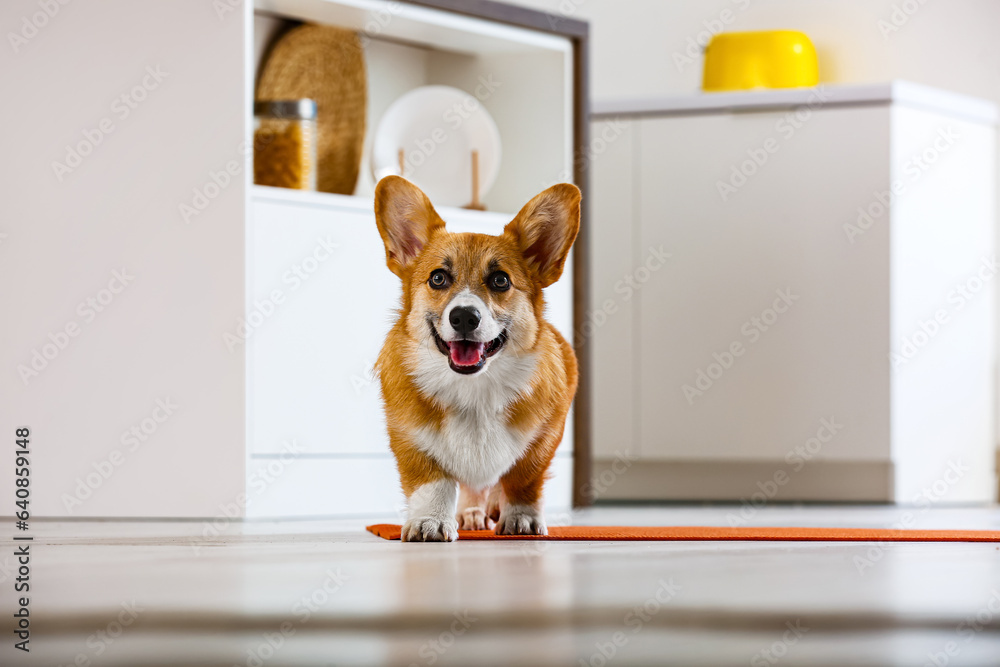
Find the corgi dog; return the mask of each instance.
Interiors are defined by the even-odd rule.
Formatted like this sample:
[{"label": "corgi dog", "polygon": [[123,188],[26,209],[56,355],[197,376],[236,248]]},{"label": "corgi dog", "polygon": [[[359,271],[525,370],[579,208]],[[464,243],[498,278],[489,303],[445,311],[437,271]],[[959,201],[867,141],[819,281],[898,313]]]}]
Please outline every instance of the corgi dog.
[{"label": "corgi dog", "polygon": [[576,391],[579,370],[573,349],[544,317],[543,289],[558,280],[579,229],[581,193],[573,184],[558,184],[532,198],[498,236],[472,233],[450,233],[425,194],[404,178],[388,175],[377,184],[375,195],[376,223],[385,247],[387,267],[402,281],[401,309],[376,362],[376,372],[380,381],[390,443],[407,501],[407,517],[401,533],[404,541],[455,541],[459,530],[491,529],[503,535],[545,535],[547,531],[542,512],[542,489],[551,460],[562,437],[565,421]]}]

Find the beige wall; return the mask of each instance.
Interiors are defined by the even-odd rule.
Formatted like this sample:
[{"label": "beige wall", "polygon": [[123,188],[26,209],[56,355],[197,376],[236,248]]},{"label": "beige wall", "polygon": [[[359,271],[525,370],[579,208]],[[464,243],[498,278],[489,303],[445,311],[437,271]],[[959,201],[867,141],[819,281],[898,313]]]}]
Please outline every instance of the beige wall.
[{"label": "beige wall", "polygon": [[[596,100],[625,97],[692,92],[699,89],[701,62],[678,66],[673,55],[684,55],[689,41],[707,29],[704,23],[729,19],[725,30],[797,29],[806,32],[816,45],[820,57],[821,79],[828,82],[879,82],[898,77],[1000,102],[1000,40],[995,39],[1000,23],[1000,2],[989,0],[745,0],[511,0],[516,3],[589,21],[592,33],[592,98]],[[890,22],[894,6],[916,9],[895,32],[881,30],[879,20]]]}]

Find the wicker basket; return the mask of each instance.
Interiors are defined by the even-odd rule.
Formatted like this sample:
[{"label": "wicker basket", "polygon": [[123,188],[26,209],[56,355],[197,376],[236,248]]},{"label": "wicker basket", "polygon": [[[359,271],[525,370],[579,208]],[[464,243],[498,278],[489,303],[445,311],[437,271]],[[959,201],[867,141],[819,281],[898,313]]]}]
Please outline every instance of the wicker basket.
[{"label": "wicker basket", "polygon": [[365,131],[367,96],[365,62],[360,40],[355,32],[338,28],[306,24],[292,29],[278,40],[262,67],[256,94],[258,100],[282,100],[308,98],[316,100],[318,106],[317,123],[317,191],[353,195],[359,173]]}]

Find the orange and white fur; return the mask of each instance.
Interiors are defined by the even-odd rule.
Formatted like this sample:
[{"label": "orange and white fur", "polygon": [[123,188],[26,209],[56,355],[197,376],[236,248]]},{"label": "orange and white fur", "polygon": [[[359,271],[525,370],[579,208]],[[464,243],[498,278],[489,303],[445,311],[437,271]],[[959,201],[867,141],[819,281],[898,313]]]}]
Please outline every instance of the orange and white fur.
[{"label": "orange and white fur", "polygon": [[375,196],[376,222],[385,246],[388,268],[402,280],[402,308],[377,361],[390,441],[408,503],[403,541],[454,541],[460,529],[494,529],[499,534],[532,535],[547,533],[542,513],[542,488],[577,387],[577,360],[571,347],[544,317],[543,289],[558,280],[579,228],[580,192],[574,185],[557,184],[531,199],[498,236],[449,232],[424,193],[406,179],[390,175],[379,182]]}]

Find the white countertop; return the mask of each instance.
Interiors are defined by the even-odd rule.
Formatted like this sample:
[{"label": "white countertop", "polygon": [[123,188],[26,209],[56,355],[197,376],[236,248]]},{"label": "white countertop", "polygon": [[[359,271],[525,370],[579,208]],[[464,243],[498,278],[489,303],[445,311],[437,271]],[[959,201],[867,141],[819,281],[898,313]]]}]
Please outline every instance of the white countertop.
[{"label": "white countertop", "polygon": [[659,115],[713,113],[759,109],[793,107],[804,105],[829,107],[847,105],[899,104],[938,112],[982,123],[996,124],[998,119],[997,105],[989,101],[906,81],[898,80],[884,83],[840,85],[822,84],[813,88],[761,89],[742,91],[606,100],[593,101],[591,113],[594,118],[625,116],[655,116]]}]

